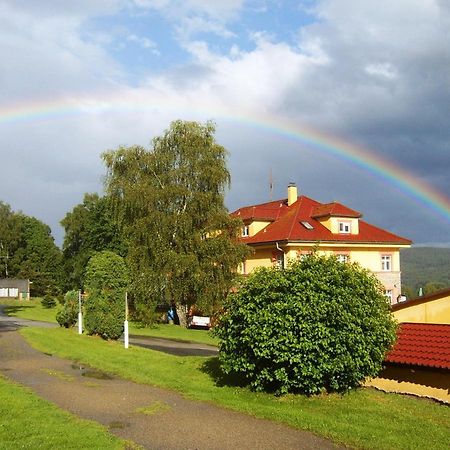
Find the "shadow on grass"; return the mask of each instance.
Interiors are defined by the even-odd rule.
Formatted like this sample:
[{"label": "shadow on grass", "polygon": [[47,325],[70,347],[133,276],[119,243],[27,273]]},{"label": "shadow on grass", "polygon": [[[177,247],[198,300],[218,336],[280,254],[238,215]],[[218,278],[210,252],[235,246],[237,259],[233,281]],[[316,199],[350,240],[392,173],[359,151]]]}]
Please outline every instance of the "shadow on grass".
[{"label": "shadow on grass", "polygon": [[214,382],[216,386],[221,387],[246,387],[248,383],[244,376],[240,374],[227,374],[222,371],[218,357],[212,357],[205,361],[201,366],[200,370],[210,376],[210,377]]},{"label": "shadow on grass", "polygon": [[15,316],[17,312],[22,311],[28,309],[32,309],[35,307],[32,305],[22,305],[18,306],[8,305],[3,307],[3,311],[5,315],[10,316]]}]

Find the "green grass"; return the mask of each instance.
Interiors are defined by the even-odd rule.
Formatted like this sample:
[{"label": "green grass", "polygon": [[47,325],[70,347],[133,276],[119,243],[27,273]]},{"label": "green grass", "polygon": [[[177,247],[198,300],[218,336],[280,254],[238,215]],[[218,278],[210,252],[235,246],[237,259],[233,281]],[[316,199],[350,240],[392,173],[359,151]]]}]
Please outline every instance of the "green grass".
[{"label": "green grass", "polygon": [[20,318],[40,321],[49,322],[56,322],[56,314],[59,309],[59,305],[53,308],[44,308],[41,304],[41,298],[32,298],[34,299],[19,301],[20,300],[0,299],[0,305],[6,305],[4,310],[7,315]]},{"label": "green grass", "polygon": [[[176,325],[162,324],[158,324],[151,327],[142,327],[139,323],[131,322],[129,329],[130,334],[170,339],[214,345],[218,345],[218,340],[212,336],[208,331],[199,329],[187,329]],[[60,307],[59,305],[54,308],[47,309],[42,306],[40,297],[28,301],[8,300],[0,299],[0,304],[6,305],[5,312],[7,315],[25,319],[56,323],[56,314]]]},{"label": "green grass", "polygon": [[210,332],[206,330],[196,329],[189,329],[175,325],[163,324],[158,324],[151,327],[143,327],[136,323],[131,322],[129,329],[129,333],[132,334],[137,335],[171,339],[182,341],[196,342],[211,345],[218,345],[218,340],[210,334]]},{"label": "green grass", "polygon": [[96,423],[78,418],[60,409],[37,396],[28,389],[8,381],[0,376],[0,450],[23,449],[90,449],[94,450],[105,449],[119,449],[132,448],[131,444],[110,434],[105,427]]},{"label": "green grass", "polygon": [[211,402],[234,410],[284,423],[296,428],[311,431],[339,443],[360,448],[383,449],[447,449],[450,430],[450,408],[427,400],[380,392],[373,389],[361,389],[343,396],[329,395],[310,398],[298,395],[279,397],[261,393],[255,393],[226,381],[218,370],[217,358],[178,357],[137,347],[126,349],[120,343],[104,341],[98,338],[78,335],[72,330],[27,328],[20,331],[35,347],[42,351],[85,363],[97,368],[138,382],[156,385],[181,392],[188,398]]}]

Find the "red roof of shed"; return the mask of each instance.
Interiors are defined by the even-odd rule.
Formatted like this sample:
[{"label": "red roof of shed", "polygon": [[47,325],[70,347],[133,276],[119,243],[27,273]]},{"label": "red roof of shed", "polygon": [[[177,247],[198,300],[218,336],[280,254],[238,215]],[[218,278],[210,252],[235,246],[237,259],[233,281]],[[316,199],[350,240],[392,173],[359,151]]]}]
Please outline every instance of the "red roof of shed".
[{"label": "red roof of shed", "polygon": [[397,335],[397,340],[393,348],[386,356],[385,361],[391,363],[445,369],[450,370],[450,325],[442,324],[410,323],[401,323]]}]

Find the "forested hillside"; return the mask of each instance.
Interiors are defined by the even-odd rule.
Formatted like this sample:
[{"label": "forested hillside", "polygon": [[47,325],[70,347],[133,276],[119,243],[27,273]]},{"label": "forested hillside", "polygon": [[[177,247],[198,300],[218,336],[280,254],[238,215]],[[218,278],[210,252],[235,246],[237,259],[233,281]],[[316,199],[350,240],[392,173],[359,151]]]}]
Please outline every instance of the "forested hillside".
[{"label": "forested hillside", "polygon": [[417,296],[419,288],[423,288],[424,294],[429,294],[433,292],[450,286],[450,248],[419,247],[415,248],[405,249],[401,251],[401,257],[402,279],[403,290],[407,293],[408,297],[413,297]]}]

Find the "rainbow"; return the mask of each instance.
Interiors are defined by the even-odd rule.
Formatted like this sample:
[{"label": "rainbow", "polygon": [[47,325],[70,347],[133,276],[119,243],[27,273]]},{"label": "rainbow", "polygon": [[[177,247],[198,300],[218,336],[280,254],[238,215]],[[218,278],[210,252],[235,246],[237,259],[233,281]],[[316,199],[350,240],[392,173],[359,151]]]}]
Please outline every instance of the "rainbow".
[{"label": "rainbow", "polygon": [[263,130],[287,139],[296,141],[339,159],[386,183],[429,210],[450,224],[450,199],[440,192],[396,164],[380,157],[367,148],[305,126],[300,126],[286,120],[252,112],[236,114],[229,110],[218,108],[216,104],[198,104],[198,99],[195,101],[185,100],[184,104],[178,100],[168,98],[167,95],[152,93],[151,99],[144,99],[138,92],[128,91],[119,95],[113,96],[104,94],[100,97],[65,97],[52,100],[40,100],[0,107],[0,126],[22,121],[57,119],[80,114],[133,113],[148,113],[161,111],[172,112],[172,118],[178,118],[182,114],[190,118],[194,114],[210,118],[212,110],[217,118]]}]

